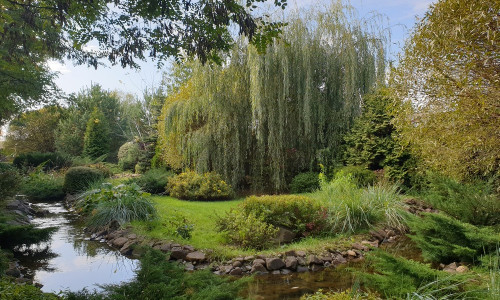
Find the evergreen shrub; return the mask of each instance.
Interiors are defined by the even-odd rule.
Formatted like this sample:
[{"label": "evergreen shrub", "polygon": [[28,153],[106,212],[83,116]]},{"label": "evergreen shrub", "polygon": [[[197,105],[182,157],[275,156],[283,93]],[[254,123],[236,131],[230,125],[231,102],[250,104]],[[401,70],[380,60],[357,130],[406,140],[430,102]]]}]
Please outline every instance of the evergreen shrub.
[{"label": "evergreen shrub", "polygon": [[120,147],[118,153],[118,164],[122,170],[129,170],[134,171],[137,163],[138,163],[141,152],[139,145],[137,143],[130,141],[132,142],[127,142]]},{"label": "evergreen shrub", "polygon": [[13,159],[13,165],[19,169],[31,169],[36,167],[44,163],[44,170],[47,170],[65,168],[71,166],[71,160],[67,157],[58,153],[52,152],[42,153],[38,152],[22,153]]},{"label": "evergreen shrub", "polygon": [[51,293],[45,293],[40,290],[41,289],[33,285],[19,284],[12,281],[7,278],[0,278],[0,299],[5,300],[22,300],[26,299],[33,300],[57,300],[61,299],[61,298]]},{"label": "evergreen shrub", "polygon": [[93,158],[97,158],[109,154],[110,148],[109,146],[111,141],[109,136],[108,127],[105,116],[95,107],[87,123],[84,138],[84,143],[83,154],[88,157]]},{"label": "evergreen shrub", "polygon": [[213,172],[201,174],[199,174],[193,171],[188,171],[172,177],[168,180],[167,189],[171,196],[181,199],[188,200],[227,200],[232,198],[234,194],[231,186],[225,182],[219,174]]},{"label": "evergreen shrub", "polygon": [[295,176],[290,184],[290,193],[309,193],[314,191],[320,188],[320,183],[319,178],[317,173],[311,172],[307,172],[305,173],[301,173]]},{"label": "evergreen shrub", "polygon": [[63,177],[52,174],[43,173],[40,169],[29,174],[25,179],[22,184],[21,188],[22,192],[32,200],[39,201],[47,200],[51,201],[55,201],[60,200],[65,197],[65,193],[63,189],[64,179]]},{"label": "evergreen shrub", "polygon": [[335,178],[338,178],[347,176],[351,176],[352,181],[359,187],[365,187],[370,186],[375,184],[377,180],[377,176],[373,171],[369,170],[362,166],[347,166],[338,170],[335,175]]},{"label": "evergreen shrub", "polygon": [[103,173],[99,170],[87,167],[83,167],[73,167],[68,170],[65,175],[63,188],[65,192],[72,194],[78,193],[86,190],[90,186],[96,182],[100,181],[104,179]]},{"label": "evergreen shrub", "polygon": [[8,196],[12,196],[16,192],[20,182],[20,176],[17,170],[11,165],[7,163],[0,163],[0,197],[2,198]]},{"label": "evergreen shrub", "polygon": [[499,194],[495,190],[493,181],[484,181],[476,180],[472,182],[465,183],[459,182],[451,178],[435,174],[431,174],[428,178],[429,182],[424,194],[425,201],[432,205],[436,208],[459,220],[476,225],[493,225],[500,224],[500,205]]},{"label": "evergreen shrub", "polygon": [[167,185],[168,185],[169,179],[176,175],[173,172],[162,169],[150,169],[140,176],[141,177],[131,179],[129,182],[133,182],[140,186],[143,191],[153,194],[165,194]]},{"label": "evergreen shrub", "polygon": [[461,262],[468,262],[473,263],[478,261],[482,255],[486,255],[495,251],[500,244],[500,235],[487,227],[481,228],[475,226],[467,223],[463,223],[450,217],[440,214],[435,214],[427,213],[421,218],[416,217],[409,222],[410,228],[414,235],[410,236],[422,250],[422,256],[429,261],[442,263]]},{"label": "evergreen shrub", "polygon": [[310,198],[304,196],[290,195],[267,195],[265,196],[251,196],[247,198],[240,204],[239,209],[247,216],[253,214],[267,223],[277,226],[285,227],[293,231],[300,236],[320,233],[324,230],[326,223],[326,209],[320,206],[317,202]]}]

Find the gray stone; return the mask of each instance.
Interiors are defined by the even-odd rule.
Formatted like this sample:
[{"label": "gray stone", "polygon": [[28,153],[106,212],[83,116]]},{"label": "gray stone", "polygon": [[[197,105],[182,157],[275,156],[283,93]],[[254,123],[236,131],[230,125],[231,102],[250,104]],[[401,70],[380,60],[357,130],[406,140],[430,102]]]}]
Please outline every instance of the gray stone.
[{"label": "gray stone", "polygon": [[232,267],[238,268],[236,267],[241,267],[242,266],[242,262],[237,260],[238,261],[234,261],[232,265],[234,266]]},{"label": "gray stone", "polygon": [[335,254],[333,257],[332,263],[337,264],[343,264],[347,263],[347,260],[340,254]]},{"label": "gray stone", "polygon": [[295,239],[296,235],[294,232],[286,228],[282,227],[278,227],[278,231],[274,239],[273,239],[276,244],[284,244],[292,242]]},{"label": "gray stone", "polygon": [[307,262],[306,259],[303,257],[299,257],[301,256],[297,257],[298,264],[304,266],[308,265],[307,264]]},{"label": "gray stone", "polygon": [[307,262],[309,265],[314,264],[323,264],[323,260],[322,262],[317,256],[313,255],[309,255]]},{"label": "gray stone", "polygon": [[354,249],[361,251],[367,251],[369,250],[368,247],[365,246],[359,243],[354,243],[350,246]]},{"label": "gray stone", "polygon": [[195,268],[193,264],[189,263],[188,262],[185,266],[185,270],[188,271],[194,271]]},{"label": "gray stone", "polygon": [[297,258],[293,256],[287,256],[285,260],[285,264],[286,268],[294,270],[297,268],[298,262]]},{"label": "gray stone", "polygon": [[255,259],[252,264],[253,265],[259,264],[264,265],[266,264],[265,260],[261,259]]},{"label": "gray stone", "polygon": [[183,245],[183,249],[188,251],[191,252],[195,251],[195,248],[189,245],[185,245],[184,247]]},{"label": "gray stone", "polygon": [[299,273],[307,272],[310,270],[306,267],[304,266],[298,266],[296,271]]},{"label": "gray stone", "polygon": [[198,262],[196,263],[204,262],[206,259],[206,257],[204,253],[199,251],[195,251],[195,252],[188,253],[185,258],[185,260],[192,262]]},{"label": "gray stone", "polygon": [[239,267],[235,267],[237,268],[232,269],[229,274],[232,275],[242,275],[243,273],[242,269]]},{"label": "gray stone", "polygon": [[185,259],[188,252],[180,247],[173,247],[170,254],[170,259],[174,259],[175,260],[180,259],[184,260]]},{"label": "gray stone", "polygon": [[305,257],[306,256],[306,252],[304,251],[296,251],[296,255],[301,257]]},{"label": "gray stone", "polygon": [[348,250],[347,253],[348,257],[349,256],[355,257],[357,255],[355,251],[351,250]]},{"label": "gray stone", "polygon": [[251,255],[253,256],[246,256],[244,259],[244,261],[253,261],[255,258],[255,256]]},{"label": "gray stone", "polygon": [[276,271],[272,271],[271,274],[274,275],[280,275],[281,274],[280,270],[274,270]]},{"label": "gray stone", "polygon": [[282,269],[281,272],[282,275],[287,275],[291,273],[292,273],[292,271],[288,269]]},{"label": "gray stone", "polygon": [[285,256],[297,256],[297,254],[295,250],[290,250],[285,252]]},{"label": "gray stone", "polygon": [[278,270],[284,267],[285,265],[285,264],[282,259],[276,258],[270,258],[266,259],[266,265],[267,269],[271,271],[274,270]]},{"label": "gray stone", "polygon": [[170,243],[164,243],[159,246],[159,250],[165,253],[170,251],[172,248]]},{"label": "gray stone", "polygon": [[450,264],[445,266],[443,270],[444,271],[449,273],[453,273],[457,271],[458,266],[456,262],[454,262]]},{"label": "gray stone", "polygon": [[224,265],[219,267],[219,272],[220,270],[222,274],[229,274],[233,268],[232,265]]},{"label": "gray stone", "polygon": [[468,271],[470,269],[466,266],[462,266],[464,265],[457,267],[456,270],[457,273],[464,273]]},{"label": "gray stone", "polygon": [[265,265],[259,264],[254,264],[252,267],[250,272],[253,274],[254,273],[266,273],[267,271],[266,267],[263,266]]},{"label": "gray stone", "polygon": [[132,233],[133,234],[130,234],[126,237],[129,239],[136,239],[137,237],[137,235]]},{"label": "gray stone", "polygon": [[128,239],[124,237],[119,237],[117,238],[112,241],[112,245],[115,247],[119,248],[123,247],[124,244],[128,242]]}]

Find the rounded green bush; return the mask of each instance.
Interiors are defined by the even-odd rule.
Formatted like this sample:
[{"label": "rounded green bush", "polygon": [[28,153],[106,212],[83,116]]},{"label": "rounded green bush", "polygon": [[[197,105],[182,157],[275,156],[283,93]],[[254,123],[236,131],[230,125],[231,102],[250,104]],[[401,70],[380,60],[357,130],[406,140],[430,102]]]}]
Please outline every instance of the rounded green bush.
[{"label": "rounded green bush", "polygon": [[121,169],[125,171],[126,170],[130,170],[134,171],[135,167],[139,160],[140,154],[140,148],[138,144],[134,142],[127,142],[121,146],[118,152],[118,163]]},{"label": "rounded green bush", "polygon": [[73,194],[84,191],[95,182],[105,179],[103,173],[99,170],[87,167],[71,167],[66,173],[64,180],[64,191],[68,193]]},{"label": "rounded green bush", "polygon": [[173,172],[162,169],[152,169],[149,170],[138,178],[131,179],[131,182],[133,182],[140,186],[143,191],[153,194],[162,194],[166,193],[166,188],[168,184],[170,178],[171,178],[175,175]]},{"label": "rounded green bush", "polygon": [[220,175],[213,172],[209,173],[199,174],[192,171],[188,171],[175,176],[169,179],[167,186],[167,189],[171,196],[181,199],[188,200],[227,200],[232,198],[234,193],[231,186],[224,181]]},{"label": "rounded green bush", "polygon": [[290,184],[290,191],[293,193],[309,193],[319,189],[320,187],[320,183],[319,178],[317,173],[311,172],[307,172],[305,173],[301,173],[295,176]]}]

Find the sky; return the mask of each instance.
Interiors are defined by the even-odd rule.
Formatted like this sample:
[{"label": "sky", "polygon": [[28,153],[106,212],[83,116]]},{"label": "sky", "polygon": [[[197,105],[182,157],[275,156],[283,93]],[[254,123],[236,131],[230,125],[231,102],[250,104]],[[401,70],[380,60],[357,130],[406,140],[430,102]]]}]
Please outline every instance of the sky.
[{"label": "sky", "polygon": [[[85,66],[76,66],[69,62],[60,62],[52,61],[48,63],[52,70],[58,72],[59,76],[55,83],[67,94],[77,92],[84,88],[92,85],[98,83],[106,89],[120,91],[133,94],[140,96],[146,88],[151,88],[158,85],[162,78],[162,73],[167,69],[158,70],[155,63],[151,61],[140,63],[141,69],[137,70],[115,66],[100,67],[96,70]],[[358,13],[361,18],[369,18],[374,11],[383,15],[386,19],[387,26],[391,31],[391,41],[390,50],[392,59],[396,58],[398,53],[402,47],[405,39],[415,23],[418,16],[422,17],[425,12],[433,1],[431,0],[351,0],[351,5],[355,7]],[[330,3],[330,0],[288,0],[288,4],[287,11],[294,9],[303,9],[310,6],[319,5]]]}]

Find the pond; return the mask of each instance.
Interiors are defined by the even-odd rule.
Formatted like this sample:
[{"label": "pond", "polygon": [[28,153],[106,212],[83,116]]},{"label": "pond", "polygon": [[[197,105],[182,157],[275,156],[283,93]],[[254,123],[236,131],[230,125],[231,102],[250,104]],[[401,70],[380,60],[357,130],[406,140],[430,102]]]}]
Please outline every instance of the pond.
[{"label": "pond", "polygon": [[33,206],[48,212],[42,217],[37,217],[32,220],[32,224],[39,228],[54,227],[58,228],[49,241],[29,248],[20,248],[15,257],[20,260],[20,264],[30,270],[28,276],[32,276],[34,281],[43,285],[42,290],[46,292],[58,292],[62,290],[78,291],[84,288],[100,290],[98,285],[115,284],[133,279],[135,275],[134,271],[139,265],[138,261],[123,256],[117,251],[110,248],[107,244],[89,240],[76,218],[60,203],[34,203]]},{"label": "pond", "polygon": [[[104,242],[90,240],[75,215],[70,212],[60,203],[34,203],[33,206],[48,212],[42,217],[36,217],[31,223],[40,228],[44,228],[53,226],[58,228],[49,241],[33,247],[19,249],[15,257],[20,260],[20,264],[29,270],[27,276],[33,277],[34,281],[43,285],[42,290],[46,292],[58,292],[62,290],[77,291],[85,288],[89,290],[101,290],[100,285],[117,284],[132,280],[139,265],[139,261],[122,256],[118,251],[111,248]],[[352,269],[363,268],[364,263],[360,262],[355,264],[341,265],[334,268],[328,268],[318,272],[294,273],[287,275],[256,275],[246,290],[242,291],[242,296],[260,300],[299,299],[302,295],[315,292],[320,289],[338,291],[345,290],[357,284]],[[409,258],[418,259],[420,254],[408,238],[384,247],[386,251],[396,254],[403,254]]]}]

